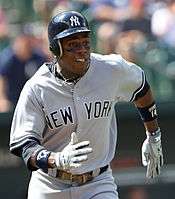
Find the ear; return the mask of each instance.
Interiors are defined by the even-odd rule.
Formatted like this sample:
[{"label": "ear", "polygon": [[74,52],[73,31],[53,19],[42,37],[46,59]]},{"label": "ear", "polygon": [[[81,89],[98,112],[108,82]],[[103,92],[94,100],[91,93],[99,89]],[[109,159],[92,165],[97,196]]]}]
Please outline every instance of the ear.
[{"label": "ear", "polygon": [[60,58],[62,55],[62,48],[61,44],[59,40],[53,40],[50,44],[49,48],[50,50],[55,56]]}]

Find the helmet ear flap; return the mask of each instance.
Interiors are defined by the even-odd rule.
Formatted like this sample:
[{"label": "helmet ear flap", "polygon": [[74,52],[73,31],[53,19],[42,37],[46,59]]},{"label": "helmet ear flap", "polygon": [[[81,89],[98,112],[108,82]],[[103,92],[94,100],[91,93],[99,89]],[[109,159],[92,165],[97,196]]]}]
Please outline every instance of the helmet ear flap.
[{"label": "helmet ear flap", "polygon": [[[50,44],[49,48],[52,53],[58,57],[61,57],[62,51],[63,50],[59,48],[61,48],[61,46],[60,42],[57,40],[52,40],[52,42]],[[58,43],[59,42],[59,45]]]}]

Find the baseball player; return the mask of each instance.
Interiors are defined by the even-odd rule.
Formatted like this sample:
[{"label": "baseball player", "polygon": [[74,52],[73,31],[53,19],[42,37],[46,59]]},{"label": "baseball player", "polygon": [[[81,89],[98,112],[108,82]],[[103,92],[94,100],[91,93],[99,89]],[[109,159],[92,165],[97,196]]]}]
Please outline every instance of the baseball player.
[{"label": "baseball player", "polygon": [[147,166],[147,177],[150,178],[156,177],[160,172],[160,168],[163,164],[163,158],[161,144],[161,132],[157,122],[156,106],[148,83],[145,77],[144,71],[136,65],[125,60],[119,54],[103,55],[90,53],[90,32],[86,18],[79,13],[72,11],[66,11],[55,16],[51,20],[48,26],[48,34],[50,45],[50,49],[55,56],[55,61],[43,64],[35,74],[25,85],[22,91],[14,113],[11,129],[10,144],[10,151],[14,154],[22,157],[28,169],[32,171],[32,174],[28,190],[28,199],[114,199],[118,198],[117,186],[115,185],[110,166],[110,163],[114,156],[117,139],[117,127],[114,106],[119,101],[133,102],[137,108],[140,114],[144,124],[146,132],[146,138],[143,144],[142,151],[142,160],[144,165]]}]

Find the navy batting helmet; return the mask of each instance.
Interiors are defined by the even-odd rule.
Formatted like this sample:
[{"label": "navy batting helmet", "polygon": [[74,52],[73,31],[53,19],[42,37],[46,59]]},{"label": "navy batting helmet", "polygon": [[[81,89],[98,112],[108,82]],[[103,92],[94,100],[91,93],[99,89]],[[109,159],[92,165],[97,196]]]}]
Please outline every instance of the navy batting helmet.
[{"label": "navy batting helmet", "polygon": [[87,21],[85,17],[81,14],[77,12],[73,11],[67,11],[60,13],[52,18],[48,26],[48,36],[50,45],[49,47],[50,49],[56,56],[61,57],[62,55],[62,47],[60,41],[61,38],[67,37],[76,33],[85,32],[90,32],[89,26]]}]

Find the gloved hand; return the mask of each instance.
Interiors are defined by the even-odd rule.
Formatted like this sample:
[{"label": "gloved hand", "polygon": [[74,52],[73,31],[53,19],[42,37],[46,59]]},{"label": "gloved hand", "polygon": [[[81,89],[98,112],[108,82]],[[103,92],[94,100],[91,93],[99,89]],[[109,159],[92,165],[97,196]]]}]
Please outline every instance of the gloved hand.
[{"label": "gloved hand", "polygon": [[159,175],[160,173],[161,166],[163,165],[163,156],[161,142],[161,133],[159,128],[156,132],[152,133],[146,132],[147,136],[147,137],[142,146],[142,164],[145,166],[147,166],[147,170],[146,177],[149,178],[153,178]]},{"label": "gloved hand", "polygon": [[83,141],[78,143],[78,140],[75,132],[74,131],[71,135],[71,140],[70,142],[61,152],[55,153],[55,163],[57,168],[64,170],[69,170],[72,168],[77,168],[81,166],[82,165],[81,162],[86,161],[88,158],[87,154],[91,153],[93,148],[89,147],[90,142],[88,141]]}]

